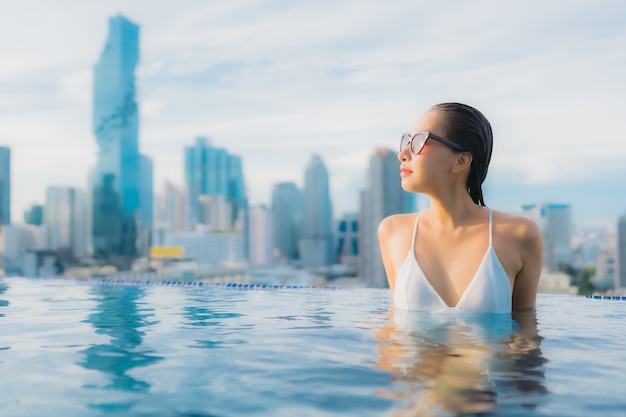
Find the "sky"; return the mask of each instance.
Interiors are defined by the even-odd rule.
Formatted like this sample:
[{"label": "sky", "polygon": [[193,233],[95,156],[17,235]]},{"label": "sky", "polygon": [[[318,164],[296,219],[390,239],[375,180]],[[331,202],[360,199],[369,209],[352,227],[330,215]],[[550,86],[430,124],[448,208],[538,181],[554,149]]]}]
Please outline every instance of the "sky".
[{"label": "sky", "polygon": [[107,38],[109,17],[121,14],[140,25],[140,61],[137,73],[141,152],[153,158],[155,187],[157,193],[166,181],[183,186],[183,149],[200,136],[210,137],[212,144],[242,157],[250,204],[269,204],[273,183],[290,180],[302,186],[305,168],[313,153],[320,154],[328,169],[335,216],[356,211],[370,156],[378,146],[396,150],[401,136],[433,103],[460,101],[480,109],[491,122],[494,133],[494,150],[485,189],[486,203],[495,209],[514,212],[519,204],[541,202],[571,204],[574,224],[581,227],[614,227],[626,210],[626,18],[626,3],[617,0],[521,1],[322,0],[314,1],[263,0],[165,1],[2,0],[0,7],[0,145],[12,148],[12,215],[15,222],[31,204],[44,204],[46,188],[51,185],[86,188],[89,170],[94,167],[98,150],[92,128],[92,72]]}]

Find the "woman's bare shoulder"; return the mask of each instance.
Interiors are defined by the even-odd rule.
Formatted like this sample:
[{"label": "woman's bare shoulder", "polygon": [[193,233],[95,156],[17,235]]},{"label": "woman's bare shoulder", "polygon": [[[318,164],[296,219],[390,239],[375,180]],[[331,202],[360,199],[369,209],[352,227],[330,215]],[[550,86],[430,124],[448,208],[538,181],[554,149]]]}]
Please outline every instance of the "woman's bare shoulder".
[{"label": "woman's bare shoulder", "polygon": [[408,225],[412,225],[418,213],[407,213],[405,214],[395,214],[384,218],[380,223],[378,227],[378,234],[381,236],[388,236],[395,231],[400,230],[405,230]]},{"label": "woman's bare shoulder", "polygon": [[535,222],[530,218],[501,211],[494,210],[494,226],[499,229],[500,233],[519,241],[521,243],[531,243],[535,242],[541,238],[541,231]]}]

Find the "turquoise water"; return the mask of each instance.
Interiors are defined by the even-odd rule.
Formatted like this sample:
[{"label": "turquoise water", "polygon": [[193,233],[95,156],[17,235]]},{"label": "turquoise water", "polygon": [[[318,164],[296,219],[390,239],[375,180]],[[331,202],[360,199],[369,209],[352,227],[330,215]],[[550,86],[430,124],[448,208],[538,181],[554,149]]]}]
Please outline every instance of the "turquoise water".
[{"label": "turquoise water", "polygon": [[388,289],[235,289],[222,286],[181,286],[88,284],[59,279],[40,280],[0,277],[0,417],[27,416],[336,416],[423,416],[466,415],[547,416],[622,416],[626,411],[626,301],[589,299],[581,297],[539,295],[537,317],[527,315],[514,320],[506,316],[447,313],[435,314],[391,313]]}]

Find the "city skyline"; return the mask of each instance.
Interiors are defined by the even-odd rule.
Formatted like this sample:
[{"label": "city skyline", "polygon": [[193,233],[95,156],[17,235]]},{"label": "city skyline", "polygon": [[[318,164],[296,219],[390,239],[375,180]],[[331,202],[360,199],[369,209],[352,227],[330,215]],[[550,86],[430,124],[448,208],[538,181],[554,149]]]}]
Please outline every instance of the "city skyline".
[{"label": "city skyline", "polygon": [[626,6],[614,1],[543,3],[533,1],[505,6],[493,1],[448,6],[403,1],[290,4],[268,1],[253,5],[241,2],[207,4],[191,1],[181,6],[160,2],[115,2],[88,6],[75,1],[59,1],[53,5],[42,2],[5,2],[0,8],[0,36],[16,40],[0,46],[5,62],[0,70],[0,145],[12,148],[12,218],[17,222],[31,205],[43,203],[47,186],[87,187],[86,178],[96,162],[97,146],[90,127],[92,70],[106,36],[108,18],[120,13],[141,26],[142,42],[137,77],[141,152],[153,158],[155,175],[154,188],[160,190],[164,181],[184,184],[184,146],[198,136],[211,137],[215,145],[241,156],[250,204],[269,204],[273,184],[290,180],[303,187],[303,170],[311,154],[320,154],[328,166],[331,192],[336,218],[349,211],[356,212],[369,157],[379,147],[395,149],[402,132],[409,129],[415,118],[438,101],[461,100],[482,110],[494,125],[495,149],[485,189],[487,205],[512,212],[519,203],[546,202],[570,204],[575,224],[616,225],[619,216],[626,211],[626,163],[626,148],[614,145],[619,141],[626,60],[620,52],[626,32],[623,24]]}]

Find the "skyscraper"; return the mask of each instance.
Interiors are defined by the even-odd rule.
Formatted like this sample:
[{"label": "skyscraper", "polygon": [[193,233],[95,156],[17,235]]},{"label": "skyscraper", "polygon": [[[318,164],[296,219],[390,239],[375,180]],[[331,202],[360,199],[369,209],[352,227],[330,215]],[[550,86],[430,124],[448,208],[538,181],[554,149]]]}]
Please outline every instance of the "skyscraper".
[{"label": "skyscraper", "polygon": [[250,266],[268,266],[273,264],[273,252],[272,248],[273,238],[273,217],[271,211],[263,206],[255,206],[248,209],[248,257]]},{"label": "skyscraper", "polygon": [[11,224],[11,196],[10,157],[10,148],[6,147],[0,147],[0,224]]},{"label": "skyscraper", "polygon": [[67,261],[86,255],[87,249],[87,209],[85,193],[74,188],[57,186],[51,186],[47,189],[45,213],[45,226],[47,241],[46,247],[58,252],[60,260]]},{"label": "skyscraper", "polygon": [[525,204],[520,206],[519,214],[531,219],[538,225],[542,232],[544,251],[543,260],[543,264],[549,272],[557,272],[560,265],[571,264],[573,253],[571,246],[571,210],[569,204],[561,204],[545,203],[543,204]]},{"label": "skyscraper", "polygon": [[616,277],[615,288],[626,288],[626,215],[623,216],[618,219],[618,250],[617,259],[618,269],[618,273]]},{"label": "skyscraper", "polygon": [[343,217],[338,221],[336,229],[336,242],[336,253],[339,263],[353,267],[358,269],[359,241],[359,236],[358,213],[349,213],[343,215]]},{"label": "skyscraper", "polygon": [[272,192],[272,213],[276,221],[273,222],[273,233],[274,237],[273,248],[276,250],[278,258],[285,261],[291,261],[299,258],[299,250],[298,250],[303,214],[302,216],[303,198],[302,191],[292,182],[282,182],[274,185]]},{"label": "skyscraper", "polygon": [[359,274],[364,280],[368,286],[377,287],[384,287],[388,286],[380,251],[377,232],[379,223],[388,215],[410,212],[415,210],[415,196],[402,190],[399,174],[399,163],[396,152],[385,148],[379,148],[371,155],[366,181],[366,187],[361,194],[360,202],[359,263]]},{"label": "skyscraper", "polygon": [[231,205],[232,214],[231,218],[234,224],[243,213],[247,203],[246,199],[241,161],[240,157],[229,154],[225,149],[213,147],[207,138],[198,137],[194,146],[185,147],[185,180],[188,194],[189,228],[193,229],[197,224],[202,222],[202,202],[199,196],[223,196]]},{"label": "skyscraper", "polygon": [[33,204],[28,210],[24,212],[24,222],[27,224],[38,226],[43,223],[43,206],[41,205]]},{"label": "skyscraper", "polygon": [[319,155],[313,155],[305,171],[303,232],[300,244],[300,250],[302,263],[305,268],[312,268],[331,265],[333,261],[332,238],[332,204],[330,198],[328,171]]},{"label": "skyscraper", "polygon": [[[99,149],[92,187],[92,229],[94,250],[101,255],[136,255],[137,225],[151,225],[152,190],[142,190],[147,184],[151,187],[151,164],[140,156],[138,142],[138,109],[136,97],[135,71],[139,58],[139,26],[119,14],[109,19],[109,34],[103,51],[94,68],[93,87],[93,127]],[[142,202],[142,198],[150,200]]]}]

